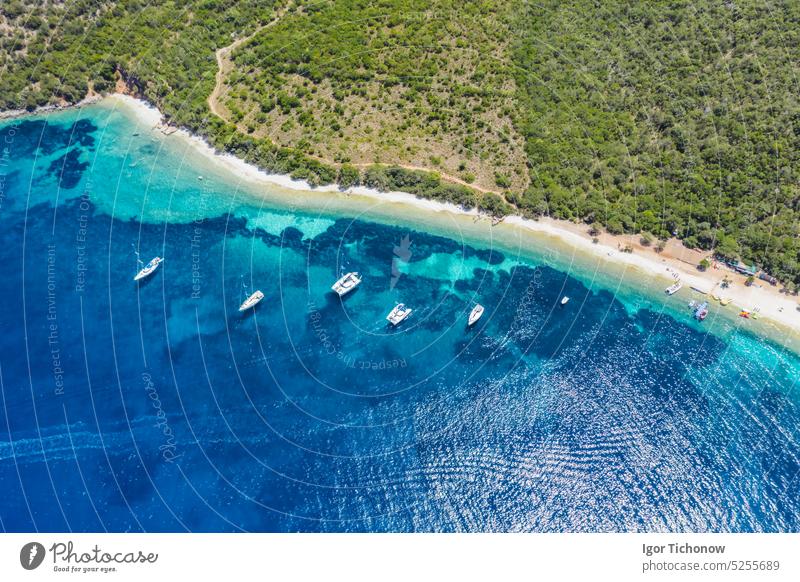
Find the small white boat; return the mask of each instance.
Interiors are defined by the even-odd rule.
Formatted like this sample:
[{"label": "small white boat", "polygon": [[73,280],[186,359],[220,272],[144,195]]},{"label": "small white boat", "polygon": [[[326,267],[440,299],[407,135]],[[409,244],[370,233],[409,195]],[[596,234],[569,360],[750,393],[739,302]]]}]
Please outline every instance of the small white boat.
[{"label": "small white boat", "polygon": [[264,297],[264,293],[259,290],[257,290],[247,298],[240,306],[238,310],[241,312],[251,308],[258,304]]},{"label": "small white boat", "polygon": [[569,302],[570,298],[568,296],[564,296],[561,300],[560,303],[562,306],[565,305]]},{"label": "small white boat", "polygon": [[335,282],[331,289],[341,297],[342,297],[355,289],[362,281],[362,277],[356,272],[349,272]]},{"label": "small white boat", "polygon": [[668,295],[672,295],[682,288],[683,284],[681,281],[676,281],[676,282],[665,289],[665,293]]},{"label": "small white boat", "polygon": [[147,277],[153,273],[164,260],[163,258],[159,257],[155,257],[140,270],[134,277],[134,281],[138,281]]},{"label": "small white boat", "polygon": [[468,320],[468,326],[472,326],[475,323],[480,319],[484,312],[484,308],[481,304],[476,304],[469,315]]},{"label": "small white boat", "polygon": [[412,310],[402,303],[395,306],[386,318],[394,327],[399,324],[411,314]]}]

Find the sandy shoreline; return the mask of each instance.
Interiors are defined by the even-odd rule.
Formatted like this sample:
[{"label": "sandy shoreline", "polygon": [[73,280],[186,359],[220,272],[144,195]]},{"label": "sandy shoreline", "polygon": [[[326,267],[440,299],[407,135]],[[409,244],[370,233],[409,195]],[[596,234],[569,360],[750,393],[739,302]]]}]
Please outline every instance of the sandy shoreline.
[{"label": "sandy shoreline", "polygon": [[[656,277],[661,279],[665,288],[678,278],[685,284],[679,294],[698,296],[689,289],[703,294],[714,310],[725,311],[727,316],[736,319],[741,309],[754,313],[762,322],[746,321],[755,332],[763,331],[763,320],[768,320],[800,340],[800,314],[797,297],[781,293],[779,288],[758,279],[750,288],[745,285],[745,277],[722,265],[701,272],[696,267],[697,263],[709,254],[685,248],[679,241],[671,240],[662,253],[641,245],[638,235],[615,236],[603,232],[594,243],[586,225],[545,218],[534,220],[510,215],[501,223],[492,228],[499,235],[506,234],[508,238],[534,236],[539,239],[533,244],[541,244],[543,239],[555,239],[575,253],[589,257],[599,264],[605,264],[617,270],[641,272],[650,279]],[[361,186],[342,191],[335,185],[312,187],[305,181],[292,180],[288,175],[269,174],[232,155],[217,152],[203,139],[184,130],[177,130],[172,135],[179,139],[188,141],[197,152],[238,177],[254,185],[271,186],[306,194],[331,193],[347,194],[349,198],[363,198],[366,204],[388,203],[441,214],[474,222],[481,218],[477,210],[467,211],[453,204],[422,199],[405,192],[381,192]],[[144,125],[156,129],[162,122],[162,114],[152,105],[128,95],[115,94],[105,99],[128,110]],[[724,277],[732,282],[727,289],[720,287]],[[621,252],[626,245],[634,248],[632,253]],[[767,334],[774,338],[784,338],[774,331]],[[720,299],[729,304],[721,306]],[[97,101],[92,99],[81,105]]]}]

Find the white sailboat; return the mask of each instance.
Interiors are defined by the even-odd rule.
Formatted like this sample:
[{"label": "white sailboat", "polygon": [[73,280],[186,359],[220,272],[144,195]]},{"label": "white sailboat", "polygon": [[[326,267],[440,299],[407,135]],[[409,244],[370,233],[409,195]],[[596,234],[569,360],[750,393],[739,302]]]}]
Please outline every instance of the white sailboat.
[{"label": "white sailboat", "polygon": [[362,281],[362,277],[356,272],[349,272],[335,282],[331,289],[341,297],[353,291]]},{"label": "white sailboat", "polygon": [[159,257],[155,257],[136,274],[133,281],[138,281],[147,277],[153,273],[164,260],[163,258]]},{"label": "white sailboat", "polygon": [[484,312],[484,307],[477,303],[470,313],[468,319],[468,326],[472,326],[475,323],[480,319]]},{"label": "white sailboat", "polygon": [[394,327],[399,324],[411,314],[412,310],[402,303],[398,303],[392,310],[386,318]]},{"label": "white sailboat", "polygon": [[259,290],[257,290],[249,296],[240,306],[238,310],[241,312],[251,308],[258,304],[264,297],[264,293]]}]

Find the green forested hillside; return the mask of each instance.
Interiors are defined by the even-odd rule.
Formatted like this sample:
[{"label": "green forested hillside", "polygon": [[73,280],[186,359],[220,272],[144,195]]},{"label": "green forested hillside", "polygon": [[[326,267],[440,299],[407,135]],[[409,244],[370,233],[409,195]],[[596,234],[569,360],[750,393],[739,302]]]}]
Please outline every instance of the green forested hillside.
[{"label": "green forested hillside", "polygon": [[0,2],[0,105],[4,109],[29,108],[54,103],[79,101],[91,87],[98,92],[112,90],[119,71],[139,86],[144,95],[180,119],[197,121],[206,114],[204,101],[213,86],[216,69],[214,50],[272,18],[275,2],[260,0],[192,0],[184,1],[148,0],[13,0]]},{"label": "green forested hillside", "polygon": [[[679,236],[686,244],[753,261],[785,281],[800,283],[800,187],[798,183],[798,153],[800,146],[800,3],[788,0],[731,2],[674,0],[627,2],[620,0],[487,0],[483,1],[351,0],[189,0],[182,2],[131,0],[12,0],[0,4],[0,108],[17,108],[80,100],[90,89],[109,92],[120,77],[176,121],[208,137],[213,143],[265,167],[317,182],[366,183],[383,189],[400,188],[501,213],[511,210],[501,198],[451,183],[437,175],[395,167],[357,168],[373,162],[418,166],[499,192],[522,213],[602,224],[611,232],[649,232],[659,237]],[[220,96],[221,118],[210,112],[207,99],[215,88],[216,50],[255,33],[233,51]],[[280,21],[263,29],[279,13]]]},{"label": "green forested hillside", "polygon": [[512,199],[523,208],[563,218],[602,222],[612,232],[646,231],[665,237],[676,234],[690,247],[715,248],[723,255],[754,261],[780,277],[797,281],[800,268],[800,166],[800,83],[797,75],[800,62],[800,2],[719,2],[678,0],[632,3],[621,0],[564,0],[556,2],[530,3],[520,24],[515,51],[517,81],[520,88],[518,128],[527,138],[526,150],[531,168],[532,187]]}]

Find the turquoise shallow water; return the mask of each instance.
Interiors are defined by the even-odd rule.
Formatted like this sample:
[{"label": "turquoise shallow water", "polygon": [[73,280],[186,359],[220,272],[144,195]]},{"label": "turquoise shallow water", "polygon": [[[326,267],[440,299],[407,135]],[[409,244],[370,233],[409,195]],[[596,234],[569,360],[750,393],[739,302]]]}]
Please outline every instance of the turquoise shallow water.
[{"label": "turquoise shallow water", "polygon": [[[4,414],[0,423],[0,525],[4,530],[149,531],[798,531],[798,489],[798,358],[780,345],[746,332],[714,312],[702,326],[692,321],[679,300],[669,301],[656,289],[586,270],[562,251],[494,243],[443,225],[422,229],[412,215],[391,224],[385,215],[310,204],[298,192],[267,198],[175,137],[165,138],[107,102],[90,108],[5,123],[0,132],[8,147],[1,160],[2,259],[10,275],[0,280],[0,384]],[[364,284],[342,302],[328,288],[342,271],[363,272]],[[154,277],[136,286],[137,254],[145,261],[158,254],[166,260]],[[398,300],[415,308],[411,319],[390,330],[383,317]],[[235,308],[256,287],[268,297],[254,312],[241,316]],[[464,318],[476,300],[488,309],[475,329],[467,331]],[[573,299],[563,308],[557,304],[564,293]]]}]

